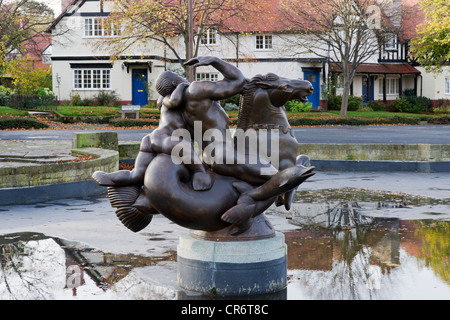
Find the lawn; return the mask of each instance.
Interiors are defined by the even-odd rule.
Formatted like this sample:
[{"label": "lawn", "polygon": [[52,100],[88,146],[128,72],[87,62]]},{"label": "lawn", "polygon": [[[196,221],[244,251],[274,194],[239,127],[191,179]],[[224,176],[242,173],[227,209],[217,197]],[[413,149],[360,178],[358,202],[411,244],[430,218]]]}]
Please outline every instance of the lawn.
[{"label": "lawn", "polygon": [[11,108],[10,107],[0,106],[0,116],[25,116],[29,115],[28,112]]},{"label": "lawn", "polygon": [[94,106],[96,107],[90,106],[57,106],[57,112],[64,116],[68,116],[72,117],[79,116],[118,116],[120,113],[120,107],[114,107]]}]

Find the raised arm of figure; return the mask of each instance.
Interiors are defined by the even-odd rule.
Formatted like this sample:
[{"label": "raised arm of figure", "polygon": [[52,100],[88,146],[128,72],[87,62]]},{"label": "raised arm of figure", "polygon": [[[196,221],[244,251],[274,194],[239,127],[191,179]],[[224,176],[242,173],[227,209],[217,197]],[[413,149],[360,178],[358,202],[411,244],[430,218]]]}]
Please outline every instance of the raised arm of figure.
[{"label": "raised arm of figure", "polygon": [[245,78],[241,71],[235,66],[216,57],[209,56],[199,57],[191,59],[184,64],[196,67],[210,65],[219,71],[224,77],[224,79],[217,81],[206,81],[192,82],[189,86],[188,90],[189,98],[201,100],[202,99],[220,100],[234,95],[241,92],[245,82]]},{"label": "raised arm of figure", "polygon": [[183,98],[183,93],[185,89],[189,84],[184,82],[178,84],[176,88],[172,93],[170,96],[167,96],[163,98],[162,104],[168,108],[169,109],[174,109],[178,107],[179,107],[182,102]]}]

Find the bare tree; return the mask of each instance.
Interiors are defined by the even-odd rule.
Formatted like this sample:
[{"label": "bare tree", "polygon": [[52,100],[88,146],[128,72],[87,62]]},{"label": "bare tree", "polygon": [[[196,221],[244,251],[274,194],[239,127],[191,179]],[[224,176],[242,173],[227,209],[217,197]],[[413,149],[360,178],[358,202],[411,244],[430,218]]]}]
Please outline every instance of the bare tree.
[{"label": "bare tree", "polygon": [[[121,29],[115,36],[96,43],[98,48],[107,48],[113,58],[124,53],[129,49],[139,44],[143,44],[153,41],[159,43],[169,50],[184,69],[183,63],[186,59],[189,51],[189,0],[112,0],[113,8],[107,23]],[[194,38],[194,56],[197,56],[200,43],[209,31],[228,31],[231,25],[230,21],[239,16],[243,16],[256,6],[258,0],[193,0]],[[178,41],[181,37],[183,45],[181,47]]]},{"label": "bare tree", "polygon": [[392,23],[392,19],[400,13],[392,4],[388,7],[383,1],[365,0],[282,0],[280,10],[286,24],[286,29],[301,35],[290,39],[290,50],[295,54],[312,54],[326,59],[337,66],[343,73],[344,87],[340,115],[347,115],[348,101],[350,93],[350,87],[359,66],[376,55],[385,38],[384,34],[396,27]]}]

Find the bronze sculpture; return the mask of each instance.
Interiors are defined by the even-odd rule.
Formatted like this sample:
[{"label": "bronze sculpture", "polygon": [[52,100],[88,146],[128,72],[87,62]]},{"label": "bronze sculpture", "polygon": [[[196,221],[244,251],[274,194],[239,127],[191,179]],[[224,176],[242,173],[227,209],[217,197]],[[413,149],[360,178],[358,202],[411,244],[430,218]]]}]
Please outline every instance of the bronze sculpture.
[{"label": "bronze sculpture", "polygon": [[[314,90],[308,81],[286,79],[273,74],[246,79],[238,68],[216,57],[197,57],[186,62],[187,65],[201,66],[210,65],[222,73],[224,79],[216,82],[206,81],[188,83],[186,79],[169,71],[165,72],[158,78],[156,87],[159,94],[158,105],[161,110],[160,126],[143,139],[135,167],[132,171],[120,171],[111,173],[95,172],[92,177],[96,183],[108,187],[108,195],[119,219],[131,230],[137,232],[149,224],[153,214],[160,213],[174,222],[186,228],[208,232],[224,231],[232,235],[242,234],[252,226],[254,219],[274,203],[285,206],[288,211],[295,189],[304,181],[314,174],[306,156],[297,157],[298,143],[292,133],[283,104],[291,99],[305,100]],[[229,118],[217,101],[241,93],[239,117],[236,132],[255,134],[259,147],[276,142],[280,150],[271,150],[271,156],[276,155],[279,161],[276,167],[258,151],[252,151],[249,145],[239,149],[229,137]],[[196,154],[192,144],[192,135],[202,150],[200,157]],[[174,135],[177,131],[184,132],[190,137]],[[175,156],[183,161],[179,163],[173,160]],[[213,133],[213,140],[204,136]],[[203,138],[198,140],[198,132]]]}]

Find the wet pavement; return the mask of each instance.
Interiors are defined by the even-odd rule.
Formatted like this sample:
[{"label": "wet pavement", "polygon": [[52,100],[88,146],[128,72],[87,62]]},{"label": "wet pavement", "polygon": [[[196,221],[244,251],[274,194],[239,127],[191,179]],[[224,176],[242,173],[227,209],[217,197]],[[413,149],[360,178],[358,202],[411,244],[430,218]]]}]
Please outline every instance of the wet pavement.
[{"label": "wet pavement", "polygon": [[[450,173],[359,173],[319,172],[299,188],[291,212],[273,206],[265,213],[276,230],[284,233],[288,249],[288,287],[280,298],[289,300],[328,299],[348,300],[353,299],[450,299]],[[176,284],[176,251],[179,235],[188,231],[161,216],[155,216],[150,225],[140,232],[134,233],[125,228],[116,217],[106,197],[60,200],[37,204],[0,207],[0,299],[137,299],[170,300],[193,298],[192,294],[179,291]]]}]

